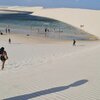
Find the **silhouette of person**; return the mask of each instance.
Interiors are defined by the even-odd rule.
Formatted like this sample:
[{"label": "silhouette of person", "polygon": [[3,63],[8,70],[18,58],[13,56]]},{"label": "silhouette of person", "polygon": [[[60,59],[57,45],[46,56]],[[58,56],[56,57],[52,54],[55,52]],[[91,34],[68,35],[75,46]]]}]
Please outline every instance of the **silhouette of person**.
[{"label": "silhouette of person", "polygon": [[9,37],[9,40],[8,40],[11,45],[11,39]]},{"label": "silhouette of person", "polygon": [[45,37],[47,37],[47,33],[48,29],[46,27],[45,29]]},{"label": "silhouette of person", "polygon": [[4,33],[0,32],[1,35],[4,35],[2,34]]},{"label": "silhouette of person", "polygon": [[8,30],[8,29],[6,28],[5,30],[7,34]]},{"label": "silhouette of person", "polygon": [[45,28],[45,32],[49,31],[47,30],[49,29]]},{"label": "silhouette of person", "polygon": [[8,29],[8,33],[10,33],[10,29]]},{"label": "silhouette of person", "polygon": [[8,59],[7,53],[4,49],[4,47],[1,47],[0,50],[0,59],[2,62],[2,71],[4,68],[5,61]]},{"label": "silhouette of person", "polygon": [[74,38],[73,40],[73,46],[77,45],[76,44],[76,40]]}]

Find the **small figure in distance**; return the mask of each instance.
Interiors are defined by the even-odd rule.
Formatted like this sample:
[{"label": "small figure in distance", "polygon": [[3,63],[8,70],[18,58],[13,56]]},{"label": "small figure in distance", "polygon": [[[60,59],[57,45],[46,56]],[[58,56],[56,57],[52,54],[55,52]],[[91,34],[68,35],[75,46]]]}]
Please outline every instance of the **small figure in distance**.
[{"label": "small figure in distance", "polygon": [[10,28],[8,28],[8,33],[10,33]]},{"label": "small figure in distance", "polygon": [[11,44],[11,39],[9,38],[8,42],[9,40],[9,44]]},{"label": "small figure in distance", "polygon": [[5,30],[6,34],[8,31],[7,27]]},{"label": "small figure in distance", "polygon": [[49,31],[47,30],[49,29],[45,28],[45,32]]},{"label": "small figure in distance", "polygon": [[73,46],[76,46],[76,41],[77,40],[73,39]]},{"label": "small figure in distance", "polygon": [[26,35],[29,36],[29,34]]},{"label": "small figure in distance", "polygon": [[3,34],[0,30],[0,34],[3,35]]},{"label": "small figure in distance", "polygon": [[1,47],[0,50],[0,59],[2,62],[2,71],[4,68],[5,61],[8,59],[7,53],[4,49],[4,47]]}]

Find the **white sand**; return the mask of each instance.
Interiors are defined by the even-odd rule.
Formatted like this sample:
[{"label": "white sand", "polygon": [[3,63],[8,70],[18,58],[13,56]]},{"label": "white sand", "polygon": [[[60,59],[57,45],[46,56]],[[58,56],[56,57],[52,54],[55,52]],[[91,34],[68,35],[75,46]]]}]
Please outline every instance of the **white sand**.
[{"label": "white sand", "polygon": [[[72,41],[58,41],[34,37],[29,37],[21,35],[16,35],[12,34],[14,35],[0,35],[0,47],[4,46],[8,53],[9,59],[6,63],[4,71],[0,70],[0,100],[100,100],[100,85],[99,87],[100,81],[100,60],[100,41],[77,41],[77,46],[72,46]],[[95,35],[99,37],[100,37],[100,11],[90,10],[70,9],[64,8],[50,9],[36,8],[34,11],[32,7],[29,8],[25,7],[21,10],[22,7],[9,7],[5,9],[11,10],[32,11],[33,11],[33,15],[35,15],[47,17],[52,18],[68,23],[72,25],[80,28],[80,25],[83,24],[85,25],[82,29]],[[9,45],[8,40],[9,36],[12,40],[12,43],[10,44]],[[1,67],[1,62],[0,65]]]},{"label": "white sand", "polygon": [[[32,15],[34,15],[46,17],[56,19],[58,20],[74,26],[84,30],[87,32],[88,32],[100,38],[100,27],[99,29],[100,23],[100,10],[94,10],[78,9],[74,9],[68,8],[70,9],[66,8],[56,8],[50,9],[50,8],[48,9],[42,9],[34,12]],[[81,28],[80,25],[84,25],[85,26]]]},{"label": "white sand", "polygon": [[[99,87],[100,81],[100,60],[100,42],[98,41],[77,41],[77,46],[72,46],[72,41],[66,42],[51,41],[47,39],[37,38],[35,37],[32,41],[32,38],[25,36],[24,37],[16,35],[4,35],[0,36],[0,47],[4,46],[8,53],[9,59],[6,63],[4,71],[0,70],[0,100],[100,100],[100,85]],[[12,40],[12,44],[8,44],[8,39],[10,36]]]},{"label": "white sand", "polygon": [[[10,7],[11,6],[7,7],[0,7],[0,13],[1,12],[2,12],[1,10],[4,9],[2,10],[6,9],[4,10],[24,11],[28,11],[33,12],[32,15],[40,16],[54,19],[64,22],[71,25],[79,28],[86,31],[87,32],[96,36],[100,39],[100,10],[92,10],[82,9],[62,8],[51,8],[35,7],[26,7],[14,6]],[[84,27],[80,27],[80,25],[84,25]],[[11,12],[14,13],[16,12]]]}]

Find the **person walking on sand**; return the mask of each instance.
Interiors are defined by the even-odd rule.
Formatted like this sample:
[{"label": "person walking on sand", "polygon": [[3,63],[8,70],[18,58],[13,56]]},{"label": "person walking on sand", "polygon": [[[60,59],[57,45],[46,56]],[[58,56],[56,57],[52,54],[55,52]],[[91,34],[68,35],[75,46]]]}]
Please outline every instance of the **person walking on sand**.
[{"label": "person walking on sand", "polygon": [[7,34],[8,30],[8,29],[6,28],[5,30]]},{"label": "person walking on sand", "polygon": [[8,33],[10,33],[10,28],[8,28]]},{"label": "person walking on sand", "polygon": [[76,41],[77,40],[73,39],[73,46],[76,46]]},{"label": "person walking on sand", "polygon": [[11,44],[11,39],[9,38],[8,42],[9,40],[9,44]]},{"label": "person walking on sand", "polygon": [[0,59],[2,62],[2,71],[4,68],[5,62],[8,58],[7,53],[4,49],[4,47],[1,47],[0,50]]}]

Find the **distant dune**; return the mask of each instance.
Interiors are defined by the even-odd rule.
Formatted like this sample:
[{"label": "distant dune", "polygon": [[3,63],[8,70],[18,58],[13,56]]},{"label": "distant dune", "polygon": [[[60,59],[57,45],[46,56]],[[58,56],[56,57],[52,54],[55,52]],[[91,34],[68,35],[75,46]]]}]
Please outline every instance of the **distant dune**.
[{"label": "distant dune", "polygon": [[[76,46],[73,46],[73,41],[63,41],[48,39],[50,38],[26,36],[25,34],[13,34],[15,33],[11,34],[0,35],[0,47],[4,47],[7,52],[8,56],[8,60],[5,63],[5,65],[4,70],[1,70],[2,66],[2,62],[0,60],[0,100],[100,100],[100,41],[76,41]],[[72,25],[83,29],[89,32],[90,33],[100,37],[100,27],[99,29],[100,23],[100,11],[91,10],[71,9],[67,9],[63,8],[55,9],[32,8],[28,9],[28,7],[22,9],[19,7],[9,7],[4,9],[9,11],[9,13],[16,13],[12,11],[9,10],[29,12],[35,12],[31,15],[35,15],[47,17],[59,20],[68,23]],[[11,42],[9,45],[8,39],[11,38]]]},{"label": "distant dune", "polygon": [[35,15],[45,17],[52,18],[66,23],[70,24],[74,26],[82,29],[89,33],[90,33],[100,38],[100,27],[99,29],[100,23],[100,10],[94,10],[80,9],[64,8],[51,8],[35,7],[20,7],[17,6],[13,7],[7,7],[2,9],[11,10],[24,11],[33,12],[32,15]]},{"label": "distant dune", "polygon": [[[33,15],[35,15],[47,17],[59,20],[72,25],[76,27],[80,28],[86,31],[87,32],[88,32],[100,38],[100,27],[99,29],[100,23],[100,11],[92,10],[75,9],[59,8],[59,9],[57,8],[55,9],[43,9],[39,11],[33,13]],[[79,27],[82,25],[84,25],[84,27]]]}]

